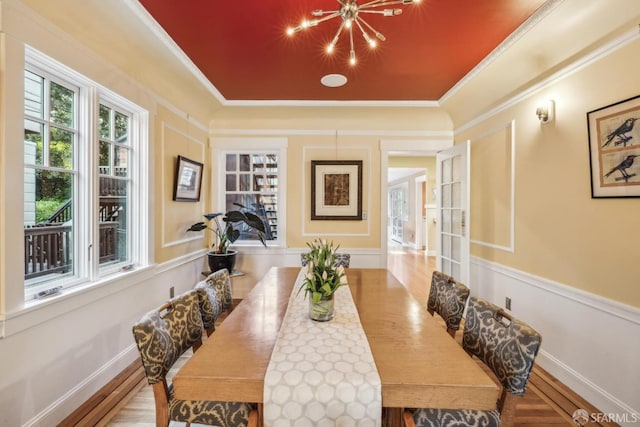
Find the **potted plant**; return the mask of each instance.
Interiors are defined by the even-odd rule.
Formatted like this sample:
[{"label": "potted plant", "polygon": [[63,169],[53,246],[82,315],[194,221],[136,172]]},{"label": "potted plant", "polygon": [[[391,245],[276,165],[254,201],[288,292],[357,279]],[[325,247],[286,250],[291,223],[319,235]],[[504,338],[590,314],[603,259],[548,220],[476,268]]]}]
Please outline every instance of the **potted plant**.
[{"label": "potted plant", "polygon": [[306,245],[311,249],[304,257],[307,263],[306,268],[305,277],[298,291],[298,293],[304,290],[305,297],[309,296],[310,305],[309,310],[309,315],[312,320],[323,321],[331,320],[334,315],[334,293],[339,287],[347,284],[345,270],[342,265],[336,266],[337,257],[336,252],[339,246],[334,246],[333,242],[328,243],[324,240],[316,239],[312,242]]},{"label": "potted plant", "polygon": [[[231,274],[234,270],[236,256],[238,251],[229,247],[240,237],[241,233],[239,226],[245,225],[256,234],[261,243],[266,247],[265,235],[266,231],[264,222],[261,218],[244,206],[238,203],[233,203],[241,209],[235,210],[231,210],[224,213],[218,212],[203,215],[207,222],[202,221],[192,224],[186,231],[200,231],[207,229],[213,231],[215,236],[212,246],[212,250],[208,252],[208,262],[211,272],[217,271],[225,267]],[[209,225],[212,221],[214,225]]]}]

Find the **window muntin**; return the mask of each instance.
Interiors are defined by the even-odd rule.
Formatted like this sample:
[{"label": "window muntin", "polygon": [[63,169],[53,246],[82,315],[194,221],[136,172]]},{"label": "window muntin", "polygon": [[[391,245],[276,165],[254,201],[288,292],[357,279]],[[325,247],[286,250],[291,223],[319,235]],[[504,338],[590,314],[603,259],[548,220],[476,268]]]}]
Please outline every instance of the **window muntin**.
[{"label": "window muntin", "polygon": [[25,254],[24,265],[26,290],[44,281],[55,280],[74,275],[76,255],[75,246],[77,230],[71,220],[78,205],[73,196],[76,192],[78,172],[75,168],[74,153],[76,149],[78,136],[77,121],[77,109],[79,89],[68,83],[54,81],[44,73],[25,70],[24,83],[25,90],[24,127],[24,234]]},{"label": "window muntin", "polygon": [[[278,231],[279,217],[278,195],[279,187],[279,153],[275,151],[255,152],[233,152],[227,151],[223,153],[224,159],[224,204],[225,211],[238,209],[237,205],[241,205],[262,218],[265,224],[266,233],[265,240],[270,241],[277,241],[279,237]],[[241,236],[238,241],[246,241],[257,240],[255,233],[247,229],[243,230],[240,224]]]},{"label": "window muntin", "polygon": [[127,262],[129,258],[130,248],[130,215],[128,207],[131,203],[130,198],[131,193],[130,188],[131,184],[128,160],[132,155],[132,150],[129,144],[130,113],[125,112],[103,101],[99,106],[99,138],[98,142],[99,160],[98,170],[99,180],[99,200],[98,207],[99,235],[99,263],[103,269],[111,267],[115,264]]},{"label": "window muntin", "polygon": [[[147,160],[138,153],[147,149],[146,111],[31,48],[27,48],[24,86],[25,172],[24,178],[25,198],[24,216],[25,232],[25,299],[31,299],[39,292],[60,286],[65,287],[96,282],[116,271],[128,271],[132,265],[146,265],[147,260],[145,208],[147,178],[143,174]],[[101,219],[106,204],[99,194],[119,198],[109,213]],[[49,218],[54,210],[62,225],[32,227]],[[67,200],[64,204],[50,201],[45,207],[40,199],[48,199],[53,186],[59,199]],[[27,241],[29,234],[48,235],[35,244]],[[31,265],[35,260],[42,263],[43,269],[38,266],[35,277]],[[60,228],[57,235],[51,236],[56,227]]]}]

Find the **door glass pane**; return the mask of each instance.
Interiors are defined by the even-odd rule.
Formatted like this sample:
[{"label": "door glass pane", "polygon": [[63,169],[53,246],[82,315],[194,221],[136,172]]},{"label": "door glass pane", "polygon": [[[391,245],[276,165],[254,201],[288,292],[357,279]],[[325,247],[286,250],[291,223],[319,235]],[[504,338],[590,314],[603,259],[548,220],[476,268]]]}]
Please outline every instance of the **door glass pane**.
[{"label": "door glass pane", "polygon": [[462,233],[461,222],[461,211],[458,209],[454,209],[450,211],[451,215],[451,229],[450,231],[454,234],[460,235]]},{"label": "door glass pane", "polygon": [[442,256],[445,258],[451,258],[451,236],[442,234]]},{"label": "door glass pane", "polygon": [[451,275],[451,264],[449,260],[448,259],[442,258],[442,264],[441,269],[442,267],[442,272],[446,274]]},{"label": "door glass pane", "polygon": [[442,162],[442,183],[447,183],[451,182],[452,174],[451,167],[452,169],[451,160],[452,159],[447,159]]},{"label": "door glass pane", "polygon": [[451,214],[451,210],[449,209],[443,209],[442,212],[442,231],[448,233],[452,232],[451,231],[451,220],[452,222]]},{"label": "door glass pane", "polygon": [[450,271],[448,274],[455,278],[459,278],[461,273],[460,268],[460,264],[452,262],[450,265]]},{"label": "door glass pane", "polygon": [[449,208],[452,206],[451,195],[451,185],[447,184],[442,186],[442,193],[441,204],[443,208]]},{"label": "door glass pane", "polygon": [[461,259],[460,254],[460,237],[455,236],[451,236],[451,259],[455,261],[460,262]]},{"label": "door glass pane", "polygon": [[461,156],[456,156],[452,158],[452,181],[460,181],[461,179]]},{"label": "door glass pane", "polygon": [[456,208],[460,208],[461,204],[461,184],[458,180],[458,182],[454,182],[451,187],[451,207]]}]

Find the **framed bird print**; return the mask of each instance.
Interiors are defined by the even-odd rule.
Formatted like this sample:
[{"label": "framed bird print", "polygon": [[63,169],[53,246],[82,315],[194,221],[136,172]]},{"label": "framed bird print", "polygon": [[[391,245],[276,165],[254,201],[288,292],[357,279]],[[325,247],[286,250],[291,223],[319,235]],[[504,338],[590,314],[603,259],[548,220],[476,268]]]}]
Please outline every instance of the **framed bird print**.
[{"label": "framed bird print", "polygon": [[591,182],[592,198],[629,197],[640,197],[640,95],[591,111],[587,113],[591,175]]}]

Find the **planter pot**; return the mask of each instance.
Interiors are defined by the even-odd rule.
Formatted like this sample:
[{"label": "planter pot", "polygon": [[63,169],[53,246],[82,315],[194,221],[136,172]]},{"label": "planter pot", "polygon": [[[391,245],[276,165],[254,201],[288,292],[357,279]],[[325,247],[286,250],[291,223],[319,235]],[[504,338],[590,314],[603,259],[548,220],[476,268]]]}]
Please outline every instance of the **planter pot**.
[{"label": "planter pot", "polygon": [[228,252],[223,254],[211,252],[208,253],[208,263],[211,273],[226,268],[230,275],[234,270],[236,260],[237,250],[229,250]]},{"label": "planter pot", "polygon": [[309,310],[309,316],[312,320],[319,321],[328,321],[334,318],[334,296],[333,294],[323,298],[317,302],[313,302],[312,298],[309,298],[310,303]]}]

